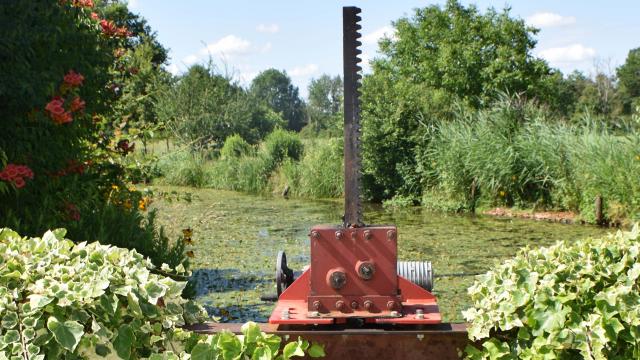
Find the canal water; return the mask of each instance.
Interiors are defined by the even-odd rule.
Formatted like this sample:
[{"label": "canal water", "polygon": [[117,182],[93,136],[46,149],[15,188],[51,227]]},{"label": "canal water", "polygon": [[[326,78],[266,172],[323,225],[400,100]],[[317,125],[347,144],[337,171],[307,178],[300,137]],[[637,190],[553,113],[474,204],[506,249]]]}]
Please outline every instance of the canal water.
[{"label": "canal water", "polygon": [[[198,279],[197,298],[219,321],[266,321],[274,304],[261,301],[259,296],[275,292],[275,263],[278,250],[286,251],[289,267],[300,271],[309,261],[308,229],[317,224],[339,224],[343,208],[342,202],[333,200],[317,201],[255,196],[219,190],[162,187],[155,190],[190,195],[191,202],[158,200],[154,205],[158,210],[158,220],[173,238],[178,237],[182,228],[192,227],[194,245],[189,247],[196,255],[191,261],[194,276]],[[466,290],[474,281],[474,274],[487,271],[525,246],[533,247],[548,245],[560,240],[572,240],[605,234],[609,231],[594,227],[481,216],[434,213],[415,208],[409,209],[385,209],[377,205],[367,205],[365,211],[365,222],[369,224],[395,224],[398,228],[399,260],[431,261],[437,276],[434,289],[445,321],[463,321],[460,312],[470,305]]]}]

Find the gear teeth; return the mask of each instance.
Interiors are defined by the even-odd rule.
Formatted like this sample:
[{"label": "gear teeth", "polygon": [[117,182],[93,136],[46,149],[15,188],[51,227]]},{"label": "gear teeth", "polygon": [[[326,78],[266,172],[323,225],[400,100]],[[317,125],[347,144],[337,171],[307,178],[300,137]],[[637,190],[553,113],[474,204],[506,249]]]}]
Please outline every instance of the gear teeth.
[{"label": "gear teeth", "polygon": [[360,153],[361,146],[360,109],[360,93],[363,68],[359,65],[363,62],[359,56],[363,52],[360,48],[362,44],[360,31],[362,27],[358,22],[362,20],[360,15],[361,9],[354,7],[344,7],[343,12],[344,91],[344,115],[345,143],[344,147],[345,155],[345,204],[344,227],[364,227],[360,185],[362,176]]}]

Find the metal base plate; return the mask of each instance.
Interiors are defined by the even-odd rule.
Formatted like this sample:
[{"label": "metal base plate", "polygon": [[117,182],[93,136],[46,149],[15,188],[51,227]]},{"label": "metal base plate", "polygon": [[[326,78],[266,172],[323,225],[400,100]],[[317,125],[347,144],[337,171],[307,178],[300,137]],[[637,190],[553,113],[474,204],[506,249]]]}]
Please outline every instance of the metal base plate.
[{"label": "metal base plate", "polygon": [[[290,286],[282,293],[269,319],[270,324],[306,325],[337,324],[345,323],[348,318],[359,317],[352,314],[346,314],[332,317],[328,317],[324,314],[309,312],[307,300],[310,290],[310,274],[308,269]],[[361,317],[364,323],[379,324],[401,324],[408,325],[437,324],[443,322],[441,317],[435,296],[429,292],[403,278],[398,275],[398,286],[401,294],[402,308],[393,316],[389,315],[377,316],[370,314]]]}]

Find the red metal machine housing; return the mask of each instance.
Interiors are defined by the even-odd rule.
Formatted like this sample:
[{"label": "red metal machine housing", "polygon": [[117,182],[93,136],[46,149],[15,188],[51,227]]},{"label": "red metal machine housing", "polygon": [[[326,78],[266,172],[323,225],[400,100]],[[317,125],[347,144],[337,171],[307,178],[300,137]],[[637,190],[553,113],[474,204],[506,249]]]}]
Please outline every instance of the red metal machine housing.
[{"label": "red metal machine housing", "polygon": [[344,228],[333,226],[320,225],[312,228],[310,233],[311,253],[311,265],[302,275],[283,291],[268,322],[274,324],[336,324],[344,323],[350,318],[361,318],[367,323],[384,324],[434,324],[442,322],[435,296],[428,291],[397,274],[397,230],[395,226],[370,226],[359,228]]}]

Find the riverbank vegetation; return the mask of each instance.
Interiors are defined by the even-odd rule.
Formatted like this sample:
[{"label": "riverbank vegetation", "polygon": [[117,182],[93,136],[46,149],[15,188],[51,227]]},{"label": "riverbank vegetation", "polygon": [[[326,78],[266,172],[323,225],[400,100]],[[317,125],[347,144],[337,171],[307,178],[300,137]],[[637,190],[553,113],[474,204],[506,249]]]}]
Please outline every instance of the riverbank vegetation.
[{"label": "riverbank vegetation", "polygon": [[[397,206],[420,205],[432,209],[459,212],[501,207],[577,213],[580,221],[621,223],[640,218],[639,181],[630,175],[637,172],[640,161],[639,143],[640,116],[638,83],[633,72],[640,67],[640,49],[631,50],[625,63],[613,72],[597,65],[594,77],[579,73],[563,74],[532,54],[537,30],[510,15],[509,11],[481,10],[451,0],[444,6],[428,6],[394,22],[395,36],[380,40],[380,55],[372,61],[372,72],[364,77],[362,92],[363,193],[367,200]],[[166,125],[166,134],[177,150],[151,161],[146,179],[158,178],[158,183],[315,198],[341,197],[342,79],[324,75],[310,82],[307,102],[302,101],[286,72],[270,69],[262,73],[246,89],[229,77],[220,75],[211,63],[192,66],[185,74],[173,79],[157,103],[158,122]],[[286,137],[300,144],[301,151],[283,156],[273,154],[270,145]],[[595,197],[603,199],[603,219],[596,219]]]}]

